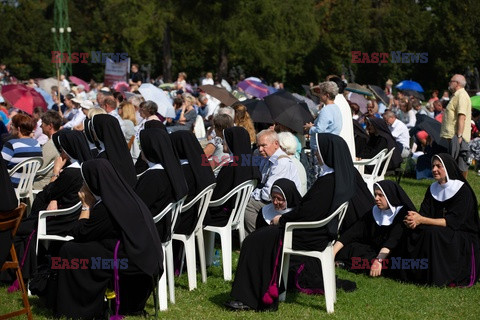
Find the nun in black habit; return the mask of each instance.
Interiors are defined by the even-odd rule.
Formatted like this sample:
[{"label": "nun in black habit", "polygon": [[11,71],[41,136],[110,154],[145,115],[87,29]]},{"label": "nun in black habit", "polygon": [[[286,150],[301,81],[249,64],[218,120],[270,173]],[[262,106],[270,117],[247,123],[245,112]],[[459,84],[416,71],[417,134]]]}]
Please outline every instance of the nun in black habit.
[{"label": "nun in black habit", "polygon": [[[142,152],[145,161],[149,167],[140,177],[135,187],[135,191],[148,207],[153,217],[159,214],[168,204],[179,200],[187,195],[188,187],[178,157],[177,157],[168,134],[165,130],[158,128],[153,128],[140,131],[140,140]],[[156,224],[162,242],[168,241],[170,237],[171,223],[171,213],[168,213],[163,219]]]},{"label": "nun in black habit", "polygon": [[[387,257],[396,257],[399,253],[399,246],[403,237],[405,227],[403,220],[408,211],[416,209],[408,196],[402,188],[393,181],[384,180],[374,184],[375,204],[369,213],[364,216],[342,234],[334,246],[334,254],[336,254],[336,261],[342,262],[347,268],[353,271],[367,272],[372,276],[380,276],[382,272],[382,268],[389,268],[385,271],[391,271],[391,264]],[[362,259],[366,259],[370,268],[360,269],[364,265]]]},{"label": "nun in black habit", "polygon": [[[147,300],[152,290],[152,277],[162,274],[163,255],[160,241],[150,211],[134,191],[106,159],[96,159],[83,163],[81,169],[85,184],[79,193],[82,203],[82,211],[79,219],[70,232],[74,239],[61,247],[59,254],[61,265],[66,262],[69,266],[74,261],[80,261],[78,268],[69,269],[63,268],[58,269],[58,281],[56,293],[56,316],[71,318],[99,318],[103,316],[104,297],[108,284],[113,279],[120,314],[142,314]],[[113,263],[103,264],[104,259],[109,259]],[[119,283],[113,277],[118,271]],[[81,262],[87,260],[85,269]]]},{"label": "nun in black habit", "polygon": [[[388,170],[393,170],[399,167],[402,162],[401,152],[397,145],[396,141],[392,135],[386,123],[383,119],[375,118],[366,118],[367,124],[367,130],[369,133],[369,139],[365,147],[360,152],[359,157],[365,159],[369,159],[374,157],[382,150],[386,148],[388,153],[392,148],[395,148],[388,167]],[[370,172],[374,168],[371,166],[367,166],[365,169],[366,172]]]},{"label": "nun in black habit", "polygon": [[[5,161],[0,161],[0,194],[2,198],[0,202],[0,220],[3,213],[9,212],[17,208],[18,204],[18,200],[14,189],[9,176]],[[0,269],[7,257],[8,257],[11,246],[12,241],[11,236],[11,232],[9,231],[4,232],[0,231]]]},{"label": "nun in black habit", "polygon": [[115,117],[107,114],[98,114],[91,118],[93,135],[100,146],[98,157],[106,159],[111,162],[114,168],[118,171],[120,175],[131,187],[135,186],[137,179],[133,161],[123,134],[118,121]]},{"label": "nun in black habit", "polygon": [[[341,137],[326,133],[317,134],[318,158],[321,170],[316,181],[308,191],[295,209],[272,219],[272,225],[255,231],[244,240],[240,255],[235,278],[232,288],[231,295],[235,300],[225,304],[229,309],[242,310],[250,309],[261,310],[275,308],[278,303],[278,298],[273,298],[273,303],[269,304],[264,300],[264,295],[273,283],[278,286],[278,271],[281,261],[276,261],[277,256],[281,249],[285,224],[289,222],[297,222],[318,221],[327,217],[332,213],[343,203],[349,200],[353,195],[355,190],[351,182],[354,178],[353,172],[354,168],[347,144]],[[336,217],[325,228],[300,230],[294,231],[293,248],[299,250],[324,250],[328,243],[337,237],[338,217]],[[314,272],[316,277],[321,277],[320,273]]]},{"label": "nun in black habit", "polygon": [[[216,179],[217,183],[212,196],[212,201],[217,200],[221,198],[233,189],[242,183],[249,180],[257,180],[262,177],[257,166],[253,164],[253,159],[249,135],[246,129],[242,127],[232,127],[224,130],[224,150],[227,148],[231,158],[229,163],[223,164]],[[234,197],[223,207],[213,208],[209,208],[204,220],[204,225],[225,226],[228,221],[235,198]]]},{"label": "nun in black habit", "polygon": [[[202,160],[207,158],[206,157],[201,146],[193,132],[185,130],[180,130],[170,134],[170,138],[180,160],[189,191],[185,203],[190,201],[208,186],[215,183],[215,177],[209,163],[204,164]],[[175,233],[186,234],[192,234],[197,223],[197,219],[198,205],[185,212],[181,213],[176,223]]]},{"label": "nun in black habit", "polygon": [[403,256],[413,259],[428,259],[428,268],[420,269],[402,270],[402,280],[437,286],[473,286],[478,280],[480,269],[480,225],[478,211],[478,205],[475,193],[469,184],[464,178],[456,162],[449,154],[442,153],[432,157],[432,174],[436,181],[427,190],[419,212],[410,211],[404,220],[407,227],[411,229],[407,234],[406,247]]},{"label": "nun in black habit", "polygon": [[[83,134],[80,131],[62,130],[53,135],[52,138],[57,149],[61,155],[56,159],[51,182],[35,197],[30,215],[24,217],[20,225],[14,240],[17,253],[23,262],[22,269],[22,273],[25,279],[30,279],[35,272],[37,264],[36,249],[36,233],[38,222],[38,215],[41,210],[53,210],[69,208],[73,206],[79,202],[78,192],[83,184],[83,181],[80,170],[80,165],[85,161],[91,159],[91,155],[87,143]],[[52,217],[48,220],[47,227],[47,233],[65,236],[72,226],[78,218],[80,211],[74,213],[57,217]],[[39,256],[43,256],[45,252],[39,247]]]},{"label": "nun in black habit", "polygon": [[271,196],[272,202],[262,208],[259,212],[256,223],[256,229],[269,226],[274,217],[294,210],[302,198],[296,187],[294,182],[286,178],[282,178],[275,181],[271,189]]},{"label": "nun in black habit", "polygon": [[83,132],[86,138],[91,152],[93,157],[95,158],[98,156],[99,150],[98,150],[100,146],[98,142],[94,139],[91,126],[92,126],[92,122],[90,118],[85,118],[83,122],[83,126],[84,126]]},{"label": "nun in black habit", "polygon": [[[157,120],[149,120],[144,122],[143,126],[143,130],[141,126],[140,125],[139,133],[137,133],[138,137],[136,138],[134,143],[137,143],[137,141],[140,141],[140,133],[144,130],[150,129],[153,128],[158,128],[163,130],[168,133],[165,126],[161,121]],[[148,164],[146,162],[142,157],[138,157],[137,161],[135,163],[135,170],[137,174],[140,174],[149,168]]]}]

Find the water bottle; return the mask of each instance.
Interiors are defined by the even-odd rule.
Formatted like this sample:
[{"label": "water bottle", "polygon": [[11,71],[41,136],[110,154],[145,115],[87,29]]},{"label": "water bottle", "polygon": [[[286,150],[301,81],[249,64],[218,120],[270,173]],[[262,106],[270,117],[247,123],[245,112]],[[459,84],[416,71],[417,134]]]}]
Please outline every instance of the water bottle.
[{"label": "water bottle", "polygon": [[213,260],[213,266],[220,266],[220,254],[218,248],[215,252],[215,254]]}]

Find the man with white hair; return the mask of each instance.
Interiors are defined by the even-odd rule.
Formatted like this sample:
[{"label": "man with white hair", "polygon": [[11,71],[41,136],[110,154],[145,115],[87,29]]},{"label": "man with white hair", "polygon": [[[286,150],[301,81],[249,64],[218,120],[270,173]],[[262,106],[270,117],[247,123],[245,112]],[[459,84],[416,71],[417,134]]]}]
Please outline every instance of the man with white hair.
[{"label": "man with white hair", "polygon": [[264,130],[257,134],[257,144],[260,155],[265,159],[260,166],[262,177],[261,183],[257,185],[256,189],[252,193],[251,197],[245,211],[245,230],[248,235],[256,229],[256,222],[259,210],[265,205],[271,203],[270,194],[271,188],[275,181],[281,178],[286,178],[294,182],[298,190],[301,190],[301,185],[296,166],[287,154],[280,148],[278,134],[273,130]]},{"label": "man with white hair", "polygon": [[392,135],[395,139],[400,148],[402,158],[407,158],[410,154],[410,138],[409,131],[406,125],[401,121],[397,119],[395,114],[392,110],[388,110],[383,113],[383,117],[388,126],[390,130]]},{"label": "man with white hair", "polygon": [[471,127],[470,129],[472,107],[470,98],[465,89],[466,81],[465,76],[456,73],[449,82],[449,89],[453,94],[451,99],[445,110],[443,117],[440,135],[449,142],[449,152],[454,158],[462,171],[465,178],[467,177],[468,169],[469,166],[467,162],[469,149],[468,144],[471,137]]}]

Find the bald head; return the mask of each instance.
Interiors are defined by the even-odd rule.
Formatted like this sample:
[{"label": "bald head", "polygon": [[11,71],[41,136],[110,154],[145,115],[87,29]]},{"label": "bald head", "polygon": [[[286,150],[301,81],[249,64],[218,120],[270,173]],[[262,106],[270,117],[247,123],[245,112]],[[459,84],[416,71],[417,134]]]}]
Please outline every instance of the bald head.
[{"label": "bald head", "polygon": [[466,85],[466,80],[464,76],[459,74],[455,74],[451,79],[449,83],[449,90],[454,93],[455,92],[460,89],[464,88]]}]

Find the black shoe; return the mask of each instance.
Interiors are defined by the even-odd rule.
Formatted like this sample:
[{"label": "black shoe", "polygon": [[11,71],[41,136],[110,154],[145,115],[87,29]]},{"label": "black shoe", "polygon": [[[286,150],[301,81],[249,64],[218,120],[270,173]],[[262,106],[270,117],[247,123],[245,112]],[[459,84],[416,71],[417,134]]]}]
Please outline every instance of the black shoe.
[{"label": "black shoe", "polygon": [[336,281],[336,285],[337,289],[340,288],[344,290],[346,292],[352,292],[356,290],[357,288],[356,283],[352,281],[340,279],[337,278]]},{"label": "black shoe", "polygon": [[233,301],[227,302],[225,303],[225,307],[233,311],[246,311],[251,309],[250,307],[246,305],[239,301],[231,300]]}]

